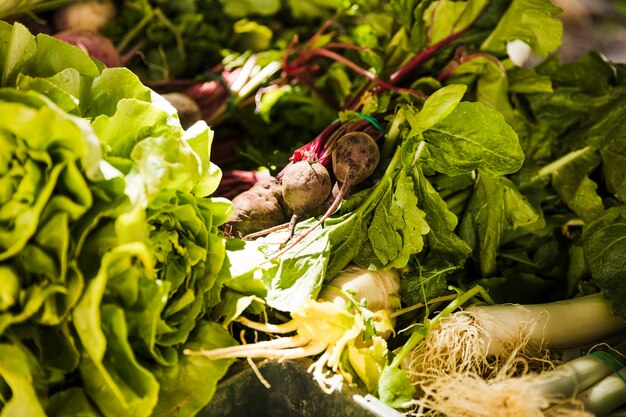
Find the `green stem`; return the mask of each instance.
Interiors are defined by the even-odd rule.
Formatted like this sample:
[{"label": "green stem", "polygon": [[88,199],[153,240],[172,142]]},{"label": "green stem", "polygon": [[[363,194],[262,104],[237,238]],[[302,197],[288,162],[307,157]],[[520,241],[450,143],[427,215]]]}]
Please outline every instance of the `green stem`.
[{"label": "green stem", "polygon": [[466,292],[460,295],[450,303],[433,318],[425,320],[425,325],[416,328],[411,335],[400,351],[394,358],[390,365],[392,367],[399,367],[403,361],[427,335],[429,331],[439,323],[441,319],[449,315],[458,309],[474,297],[480,295],[488,302],[492,302],[491,298],[481,286],[477,285]]},{"label": "green stem", "polygon": [[400,109],[391,124],[386,135],[381,151],[381,155],[385,158],[392,153],[392,150],[398,146],[396,146],[398,137],[400,133],[400,125],[406,120],[406,116],[404,115],[404,111]]},{"label": "green stem", "polygon": [[388,182],[382,179],[391,178],[400,160],[402,145],[396,149],[393,157],[388,166],[381,180],[377,183],[372,191],[367,198],[353,214],[357,216],[362,216],[366,214],[371,210],[373,203],[379,200],[388,189]]},{"label": "green stem", "polygon": [[148,13],[141,19],[139,23],[130,30],[120,41],[117,46],[117,50],[121,53],[139,33],[139,32],[143,30],[147,24],[151,21],[155,14],[153,9],[150,9]]},{"label": "green stem", "polygon": [[588,152],[594,152],[593,148],[587,146],[580,149],[569,153],[558,159],[546,165],[538,171],[537,176],[542,177],[547,176],[557,171],[564,166],[575,160],[579,157],[583,155]]}]

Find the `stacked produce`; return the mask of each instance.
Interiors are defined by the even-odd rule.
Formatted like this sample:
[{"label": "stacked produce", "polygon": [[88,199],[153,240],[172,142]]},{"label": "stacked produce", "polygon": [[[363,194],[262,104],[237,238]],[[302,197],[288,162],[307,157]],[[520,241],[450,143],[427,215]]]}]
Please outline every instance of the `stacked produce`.
[{"label": "stacked produce", "polygon": [[[351,384],[409,415],[604,415],[623,404],[624,346],[620,343],[626,334],[626,132],[623,128],[626,68],[594,53],[564,65],[555,54],[563,32],[557,9],[549,0],[516,0],[192,1],[125,0],[105,3],[46,4],[49,36],[26,16],[13,17],[15,23],[0,22],[1,253],[0,344],[0,410],[7,415],[195,415],[206,405],[235,358],[312,359],[311,376],[329,394]],[[110,22],[97,19],[91,33],[66,27],[70,10],[89,6],[111,9]],[[107,52],[90,42],[97,37],[110,42]],[[572,349],[582,357],[568,362]],[[551,384],[557,378],[574,383]]]}]

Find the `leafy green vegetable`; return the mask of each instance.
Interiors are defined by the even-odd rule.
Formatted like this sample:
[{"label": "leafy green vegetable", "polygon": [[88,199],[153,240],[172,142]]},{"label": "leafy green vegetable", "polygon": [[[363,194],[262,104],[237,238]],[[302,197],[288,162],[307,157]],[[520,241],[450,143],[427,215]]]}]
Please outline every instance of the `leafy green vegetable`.
[{"label": "leafy green vegetable", "polygon": [[[18,22],[12,26],[0,21],[2,52],[0,109],[5,116],[0,122],[0,199],[0,269],[3,283],[0,299],[0,340],[12,364],[0,371],[0,381],[11,400],[2,402],[2,414],[53,415],[167,415],[174,407],[191,416],[210,400],[218,381],[231,363],[226,360],[214,363],[185,357],[182,352],[189,345],[227,346],[234,342],[219,325],[207,321],[220,293],[213,288],[225,258],[225,239],[218,234],[218,227],[227,220],[233,208],[227,200],[209,197],[220,181],[222,171],[209,160],[213,133],[205,123],[184,131],[173,108],[164,99],[143,85],[127,68],[103,69],[82,51],[46,35],[31,36]],[[63,399],[76,394],[76,406],[63,406]]]}]

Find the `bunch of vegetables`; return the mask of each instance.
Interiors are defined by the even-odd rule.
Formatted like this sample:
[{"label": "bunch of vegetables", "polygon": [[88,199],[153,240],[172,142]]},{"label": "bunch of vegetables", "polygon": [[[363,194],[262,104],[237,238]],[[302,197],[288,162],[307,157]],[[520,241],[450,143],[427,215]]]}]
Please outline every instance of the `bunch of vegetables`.
[{"label": "bunch of vegetables", "polygon": [[[56,416],[65,396],[79,392],[86,411],[108,415],[194,414],[206,403],[234,357],[316,358],[311,373],[327,393],[352,383],[410,415],[490,415],[494,403],[472,410],[471,387],[481,387],[487,398],[511,405],[502,414],[557,415],[590,410],[600,416],[620,404],[605,399],[601,410],[589,399],[621,377],[624,361],[603,362],[589,355],[553,372],[544,354],[567,348],[588,351],[591,343],[606,342],[610,347],[625,336],[624,277],[626,146],[622,132],[625,68],[593,53],[565,66],[549,55],[559,46],[562,28],[550,0],[393,0],[336,2],[263,2],[263,8],[240,1],[163,4],[130,1],[103,32],[140,52],[123,68],[105,69],[77,50],[43,35],[34,38],[19,24],[3,26],[2,84],[7,107],[44,108],[81,129],[78,142],[32,160],[49,168],[54,182],[31,203],[35,210],[7,209],[6,223],[22,233],[1,258],[10,283],[2,298],[8,318],[1,337],[7,349],[22,352],[27,377],[17,378],[5,367],[4,409],[22,404],[16,394],[30,377],[37,382],[23,401]],[[248,176],[256,185],[229,201],[211,197],[222,177],[209,160],[212,132],[200,118],[219,124],[216,137],[253,133],[244,169],[255,163],[268,174]],[[140,79],[162,92],[182,91],[196,99],[198,114],[185,131],[167,101],[140,83]],[[607,325],[570,332],[572,338],[553,332],[549,324],[578,321],[569,315],[580,311],[587,320]],[[279,38],[259,44],[233,46],[230,29],[239,28]],[[285,14],[303,18],[310,12],[311,26],[294,38],[294,26],[274,26]],[[267,340],[233,346],[238,328],[267,333]],[[51,346],[37,330],[43,327],[66,346],[60,359],[42,350]],[[481,304],[523,303],[540,314],[507,317],[509,308]],[[583,382],[578,385],[536,387],[569,371]],[[185,40],[197,36],[208,42],[194,54],[206,63],[181,59],[197,44]],[[55,130],[12,131],[11,144]],[[514,395],[532,392],[536,397],[520,412]],[[4,159],[13,163],[30,154],[16,150]],[[29,258],[53,270],[31,272]],[[40,290],[39,303],[22,303]],[[15,314],[16,300],[30,308]],[[15,191],[15,205],[29,202]],[[591,362],[595,371],[577,374]],[[62,65],[49,57],[67,56]],[[523,66],[531,55],[538,65]],[[64,229],[64,237],[45,235]],[[84,154],[67,158],[70,149]]]},{"label": "bunch of vegetables", "polygon": [[1,153],[2,215],[0,252],[1,284],[0,343],[2,355],[0,396],[3,414],[36,416],[93,415],[169,415],[174,409],[187,416],[195,413],[207,402],[229,363],[185,356],[181,351],[192,346],[227,346],[233,342],[226,330],[206,317],[219,298],[219,289],[213,286],[225,256],[225,240],[217,231],[232,211],[229,201],[208,197],[218,185],[221,171],[210,162],[212,131],[201,122],[184,131],[168,102],[143,85],[133,73],[123,68],[108,69],[88,57],[83,51],[46,35],[32,36],[23,25],[0,22],[0,57]]}]

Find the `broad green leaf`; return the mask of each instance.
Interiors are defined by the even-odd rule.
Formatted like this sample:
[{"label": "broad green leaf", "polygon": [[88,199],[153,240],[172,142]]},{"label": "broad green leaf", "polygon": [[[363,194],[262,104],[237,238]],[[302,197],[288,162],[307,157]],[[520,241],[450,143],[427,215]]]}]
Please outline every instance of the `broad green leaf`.
[{"label": "broad green leaf", "polygon": [[563,25],[556,15],[562,10],[554,6],[550,0],[513,0],[493,31],[481,46],[481,50],[502,55],[506,52],[506,43],[515,40],[521,40],[528,44],[537,55],[544,58],[560,46],[563,32]]},{"label": "broad green leaf", "polygon": [[453,84],[439,89],[434,93],[428,97],[419,113],[407,112],[407,119],[411,127],[409,137],[416,136],[431,128],[451,114],[460,102],[467,89],[466,85],[457,84]]},{"label": "broad green leaf", "polygon": [[427,242],[427,254],[426,262],[435,266],[462,265],[470,254],[471,250],[465,242],[455,233],[458,222],[457,216],[448,209],[446,202],[424,175],[422,169],[418,166],[413,169],[413,177],[416,184],[416,194],[418,198],[419,206],[426,215],[425,219],[430,229],[425,238]]},{"label": "broad green leaf", "polygon": [[542,75],[538,73],[533,69],[515,67],[514,69],[508,71],[509,85],[509,91],[513,93],[527,94],[538,93],[547,93],[549,94],[553,92],[552,81],[550,77],[546,75]]},{"label": "broad green leaf", "polygon": [[452,71],[452,76],[461,76],[470,75],[476,78],[475,88],[476,94],[476,101],[481,103],[501,113],[507,121],[513,120],[513,109],[509,99],[509,82],[507,76],[507,72],[499,61],[483,56],[478,56],[463,63]]},{"label": "broad green leaf", "polygon": [[[197,197],[206,197],[213,193],[217,188],[221,180],[222,176],[220,168],[213,164],[210,159],[214,133],[205,123],[198,123],[186,131],[184,135],[184,139],[198,156],[200,160],[201,168],[201,175],[199,179],[196,183],[192,191]],[[221,224],[227,220],[224,220]]]},{"label": "broad green leaf", "polygon": [[424,23],[429,27],[430,39],[430,44],[433,45],[449,36],[464,30],[472,24],[489,2],[485,0],[452,1],[448,0],[439,0],[430,4],[429,8],[424,12]]},{"label": "broad green leaf", "polygon": [[384,195],[374,211],[372,222],[368,229],[368,237],[372,245],[375,254],[382,265],[386,265],[397,258],[403,243],[402,237],[399,231],[404,229],[405,223],[401,211],[393,197],[391,180]]},{"label": "broad green leaf", "polygon": [[497,258],[499,254],[499,248],[503,241],[505,231],[523,228],[530,230],[541,225],[542,218],[535,208],[519,191],[511,181],[503,177],[492,177],[484,173],[480,173],[476,182],[475,189],[461,224],[459,234],[474,251],[474,256],[481,269],[483,276],[489,276],[495,274],[497,270]]},{"label": "broad green leaf", "polygon": [[[110,276],[114,277],[122,271],[127,272],[137,268],[136,263],[141,268],[145,269],[147,274],[151,273],[152,263],[151,254],[147,247],[141,242],[135,242],[116,246],[104,255],[97,275],[90,280],[81,298],[73,312],[72,317],[79,337],[90,358],[96,363],[100,363],[105,354],[107,342],[101,326],[101,305]],[[134,294],[131,298],[137,298]]]},{"label": "broad green leaf", "polygon": [[147,102],[134,99],[122,99],[117,104],[117,111],[111,116],[103,114],[96,117],[92,124],[95,131],[102,143],[106,146],[105,155],[109,157],[114,156],[128,159],[133,149],[137,143],[149,137],[157,138],[163,136],[182,135],[182,128],[173,127],[168,125],[171,115]]},{"label": "broad green leaf", "polygon": [[18,302],[20,286],[20,278],[15,268],[8,264],[0,264],[0,311],[6,311]]},{"label": "broad green leaf", "polygon": [[221,301],[213,310],[212,318],[223,325],[226,328],[247,309],[254,303],[264,304],[264,300],[253,295],[249,296],[244,295],[231,290],[226,289],[222,294]]},{"label": "broad green leaf", "polygon": [[335,9],[340,9],[345,4],[340,0],[312,0],[304,2],[297,0],[287,0],[287,4],[295,18],[300,19],[312,19],[326,16]]},{"label": "broad green leaf", "polygon": [[623,205],[609,209],[601,216],[597,218],[586,226],[583,232],[585,256],[593,281],[602,291],[603,296],[611,302],[614,313],[626,319],[626,277],[626,237],[626,206]]},{"label": "broad green leaf", "polygon": [[92,77],[84,77],[76,70],[72,68],[68,68],[50,77],[45,78],[20,75],[17,80],[16,85],[20,90],[32,90],[37,91],[43,94],[65,111],[72,114],[82,116],[82,110],[88,102],[88,95],[92,81]]},{"label": "broad green leaf", "polygon": [[[399,174],[396,180],[396,187],[394,196],[395,202],[399,207],[403,220],[403,226],[400,230],[402,235],[402,246],[397,256],[389,263],[392,267],[399,268],[404,268],[408,263],[410,257],[420,252],[424,245],[424,236],[431,230],[425,218],[426,214],[418,207],[418,199],[416,196],[414,180],[403,170]],[[396,223],[396,228],[400,225]]]},{"label": "broad green leaf", "polygon": [[501,114],[479,103],[461,102],[451,114],[428,130],[423,133],[429,155],[424,162],[437,171],[451,176],[460,175],[478,169],[493,175],[509,174],[517,171],[525,159],[516,133],[505,121]]},{"label": "broad green leaf", "polygon": [[600,157],[595,150],[588,148],[584,148],[581,152],[577,152],[575,158],[570,159],[564,164],[552,172],[552,183],[555,190],[572,211],[581,217],[586,222],[593,220],[604,211],[604,205],[602,199],[597,192],[598,186],[589,176],[601,162]]},{"label": "broad green leaf", "polygon": [[[267,293],[266,302],[270,307],[289,312],[295,311],[305,300],[316,297],[326,276],[326,272],[330,251],[329,236],[332,232],[332,226],[322,228],[318,228],[307,237],[305,242],[302,242],[286,254],[280,257],[278,261],[278,268],[266,277],[267,287]],[[284,235],[278,234],[270,234],[267,238],[282,240]],[[299,227],[304,227],[308,223],[304,222]]]},{"label": "broad green leaf", "polygon": [[401,288],[400,292],[403,305],[409,305],[422,304],[431,299],[442,296],[448,292],[448,287],[447,276],[460,269],[460,266],[451,266],[438,269],[437,268],[431,269],[427,267],[420,266],[415,270],[404,273],[401,282]]}]

